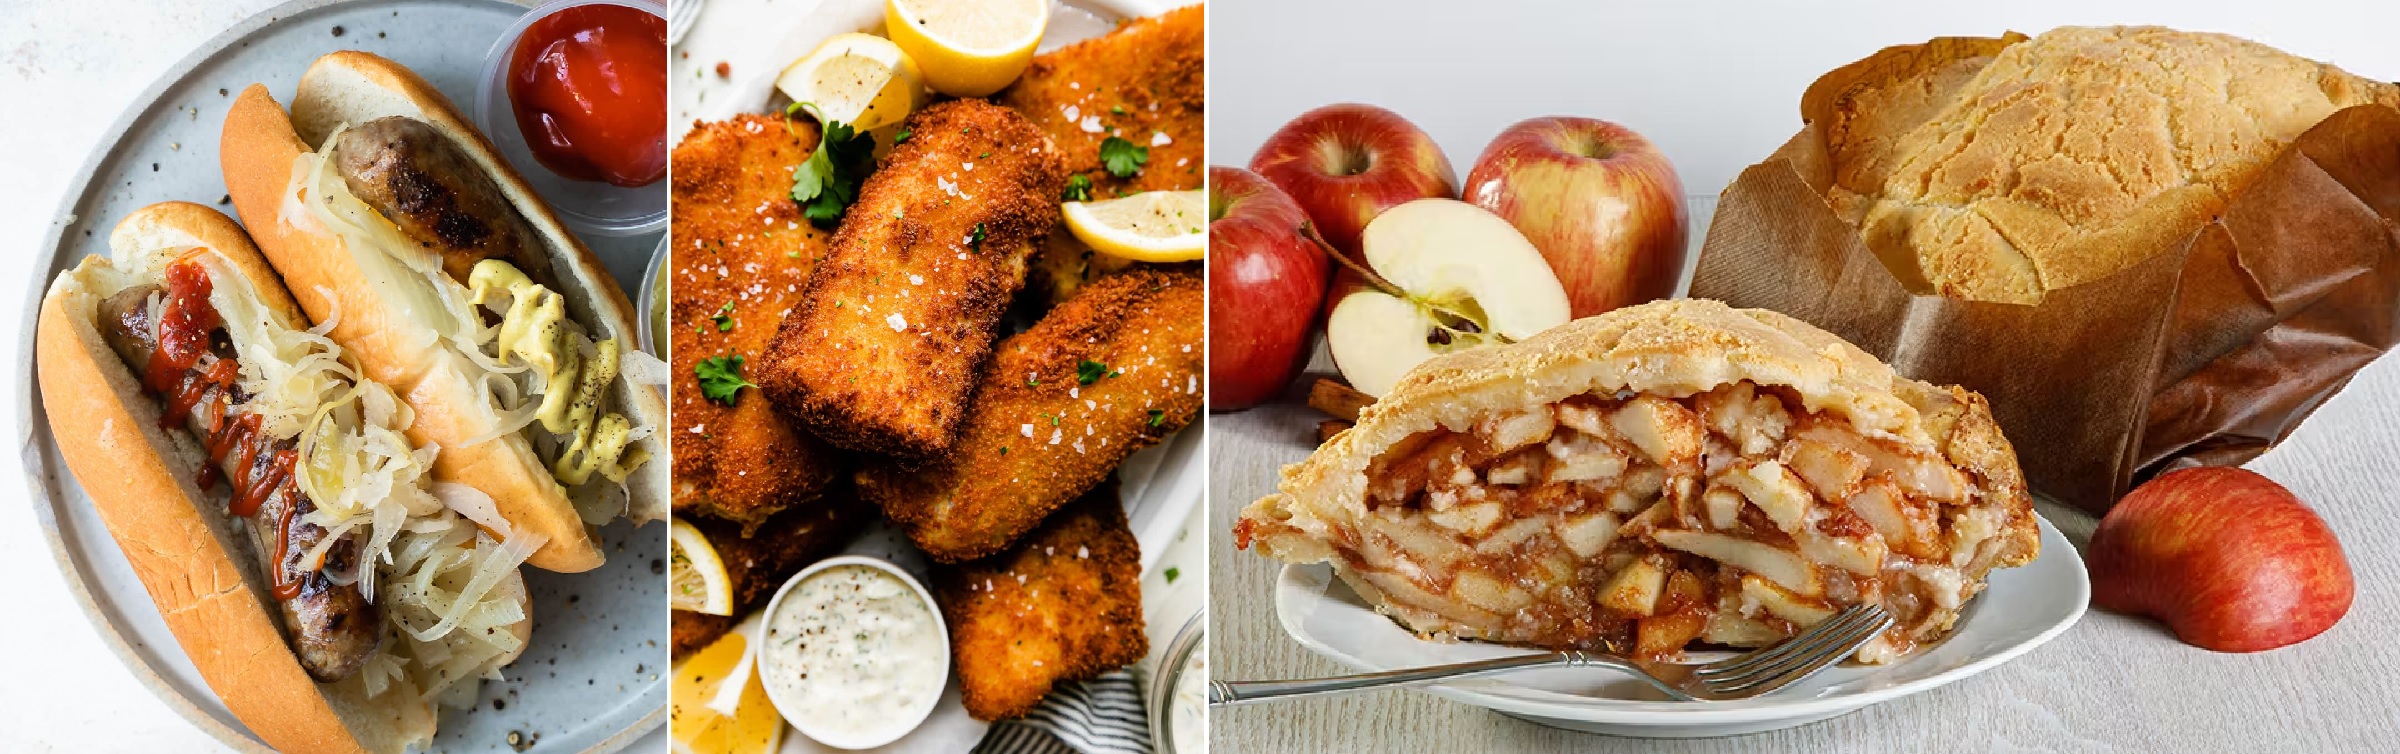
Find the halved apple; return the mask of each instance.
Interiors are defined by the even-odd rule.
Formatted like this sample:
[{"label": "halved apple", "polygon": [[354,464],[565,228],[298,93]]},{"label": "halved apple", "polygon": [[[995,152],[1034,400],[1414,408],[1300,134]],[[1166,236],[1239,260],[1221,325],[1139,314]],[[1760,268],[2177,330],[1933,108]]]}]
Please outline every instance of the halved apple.
[{"label": "halved apple", "polygon": [[1564,289],[1541,255],[1511,224],[1485,209],[1450,199],[1420,199],[1387,209],[1367,225],[1360,237],[1367,275],[1367,285],[1343,292],[1328,317],[1327,338],[1335,365],[1356,389],[1379,398],[1385,394],[1413,367],[1438,355],[1485,345],[1515,342],[1569,320],[1569,306]]}]

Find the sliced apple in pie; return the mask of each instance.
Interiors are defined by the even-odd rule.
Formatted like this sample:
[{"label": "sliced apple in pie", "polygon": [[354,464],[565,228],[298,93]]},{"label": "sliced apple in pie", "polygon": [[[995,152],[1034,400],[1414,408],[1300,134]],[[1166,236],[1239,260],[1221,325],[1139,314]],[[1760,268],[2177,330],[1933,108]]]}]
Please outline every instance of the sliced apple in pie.
[{"label": "sliced apple in pie", "polygon": [[1945,634],[1992,569],[2027,564],[2039,553],[2037,526],[2013,450],[1976,393],[1904,379],[1870,355],[1819,329],[1777,313],[1690,299],[1654,303],[1571,322],[1516,344],[1459,352],[1426,362],[1304,462],[1285,468],[1279,491],[1247,507],[1235,531],[1239,545],[1291,563],[1325,563],[1380,610],[1420,634],[1667,658],[1696,643],[1744,647],[1778,642],[1855,603],[1881,603],[1898,622],[1857,654],[1863,662],[1888,663]]}]

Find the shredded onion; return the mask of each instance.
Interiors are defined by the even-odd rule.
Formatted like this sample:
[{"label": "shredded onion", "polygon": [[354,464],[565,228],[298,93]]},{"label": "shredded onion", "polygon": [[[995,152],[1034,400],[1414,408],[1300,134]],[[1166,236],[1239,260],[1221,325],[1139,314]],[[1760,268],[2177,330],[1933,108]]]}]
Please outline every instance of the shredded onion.
[{"label": "shredded onion", "polygon": [[433,495],[449,509],[504,538],[510,536],[511,528],[508,521],[498,513],[495,501],[487,494],[468,485],[437,481],[428,486]]}]

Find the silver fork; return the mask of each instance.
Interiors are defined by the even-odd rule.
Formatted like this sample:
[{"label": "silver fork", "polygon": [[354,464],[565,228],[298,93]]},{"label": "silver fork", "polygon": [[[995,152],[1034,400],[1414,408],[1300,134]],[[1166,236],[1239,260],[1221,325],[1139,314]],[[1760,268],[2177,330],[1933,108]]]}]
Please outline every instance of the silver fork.
[{"label": "silver fork", "polygon": [[1420,668],[1302,680],[1276,681],[1210,681],[1209,705],[1226,706],[1421,684],[1474,676],[1543,668],[1604,668],[1626,672],[1680,701],[1723,701],[1755,697],[1786,687],[1837,663],[1892,625],[1894,620],[1878,605],[1855,605],[1781,643],[1706,664],[1638,663],[1620,656],[1586,651],[1548,652]]}]

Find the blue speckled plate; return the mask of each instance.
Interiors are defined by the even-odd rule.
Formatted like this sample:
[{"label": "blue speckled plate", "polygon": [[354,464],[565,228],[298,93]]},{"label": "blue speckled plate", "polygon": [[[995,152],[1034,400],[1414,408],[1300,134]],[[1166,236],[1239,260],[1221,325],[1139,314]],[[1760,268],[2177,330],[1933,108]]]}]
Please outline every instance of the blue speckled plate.
[{"label": "blue speckled plate", "polygon": [[[152,202],[187,199],[229,211],[215,147],[231,96],[255,81],[267,84],[280,101],[289,102],[301,74],[315,57],[338,49],[360,49],[390,57],[422,74],[456,102],[469,100],[491,42],[526,8],[494,0],[403,0],[395,3],[298,0],[239,23],[181,61],[112,125],[59,214],[73,218],[40,254],[22,319],[20,448],[36,507],[61,569],[98,630],[131,669],[170,707],[238,751],[266,751],[206,686],[171,635],[75,479],[63,471],[32,373],[35,317],[48,281],[84,255],[105,252],[107,231],[127,212]],[[475,710],[445,710],[433,750],[451,752],[512,750],[543,752],[604,752],[618,750],[665,722],[668,619],[664,591],[665,525],[637,529],[621,522],[601,530],[609,563],[591,573],[564,575],[527,569],[535,622],[532,645],[501,682],[487,682]],[[587,240],[628,290],[637,283],[660,234]]]}]

